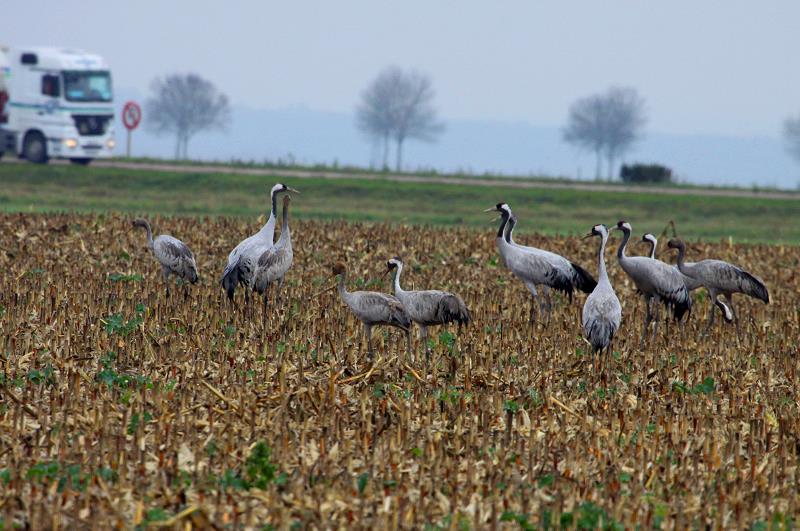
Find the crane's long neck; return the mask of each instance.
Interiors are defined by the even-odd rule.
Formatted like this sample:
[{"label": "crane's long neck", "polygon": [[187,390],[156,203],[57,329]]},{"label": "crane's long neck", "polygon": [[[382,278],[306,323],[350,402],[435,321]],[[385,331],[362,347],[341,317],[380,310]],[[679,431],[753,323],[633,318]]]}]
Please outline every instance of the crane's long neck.
[{"label": "crane's long neck", "polygon": [[508,221],[508,228],[506,231],[505,238],[508,243],[513,244],[513,232],[516,222],[516,218],[510,217]]},{"label": "crane's long neck", "polygon": [[623,261],[627,259],[626,248],[628,241],[630,237],[630,231],[623,229],[623,238],[617,251],[617,256],[619,261]]},{"label": "crane's long neck", "polygon": [[601,234],[601,244],[599,248],[598,259],[599,282],[609,283],[605,262],[604,258],[604,254],[607,242],[608,236],[607,234]]},{"label": "crane's long neck", "polygon": [[395,294],[405,291],[401,288],[400,281],[400,277],[404,264],[400,263],[396,265],[396,270],[394,278],[394,286]]},{"label": "crane's long neck", "polygon": [[688,274],[684,260],[685,260],[685,246],[681,244],[678,248],[677,264],[679,271],[684,274]]},{"label": "crane's long neck", "polygon": [[504,235],[509,219],[509,217],[507,213],[503,212],[501,215],[502,220],[498,230],[497,236],[496,237],[500,239],[504,239]]},{"label": "crane's long neck", "polygon": [[649,256],[652,260],[656,258],[656,250],[657,242],[653,240],[649,239],[648,238],[648,242],[651,246]]},{"label": "crane's long neck", "polygon": [[277,193],[272,191],[271,196],[271,209],[269,217],[267,221],[264,226],[260,229],[259,234],[269,239],[270,243],[274,242],[273,241],[277,215]]},{"label": "crane's long neck", "polygon": [[346,274],[342,273],[338,275],[338,283],[337,287],[339,293],[342,298],[346,298],[349,294],[345,286],[345,275]]},{"label": "crane's long neck", "polygon": [[285,203],[283,208],[282,217],[282,223],[280,241],[285,241],[290,238],[289,215],[289,203]]},{"label": "crane's long neck", "polygon": [[149,222],[145,221],[143,224],[143,226],[146,231],[147,244],[152,250],[154,247],[154,241],[152,235],[152,231]]}]

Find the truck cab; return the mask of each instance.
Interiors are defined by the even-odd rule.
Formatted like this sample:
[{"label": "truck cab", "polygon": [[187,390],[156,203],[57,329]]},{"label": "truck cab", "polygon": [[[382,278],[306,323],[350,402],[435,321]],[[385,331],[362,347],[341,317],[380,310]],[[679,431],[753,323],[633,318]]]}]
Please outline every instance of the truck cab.
[{"label": "truck cab", "polygon": [[0,152],[15,153],[20,157],[36,163],[46,163],[51,157],[68,159],[74,163],[87,164],[93,159],[110,157],[115,146],[113,94],[110,69],[102,57],[79,50],[48,47],[0,49],[0,93],[5,92],[5,100],[0,94]]}]

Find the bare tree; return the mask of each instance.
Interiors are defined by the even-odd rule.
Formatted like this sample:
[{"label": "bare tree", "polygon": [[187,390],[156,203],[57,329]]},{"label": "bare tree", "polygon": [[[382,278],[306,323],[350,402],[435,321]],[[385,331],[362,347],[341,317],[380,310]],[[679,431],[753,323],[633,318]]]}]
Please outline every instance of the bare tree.
[{"label": "bare tree", "polygon": [[786,144],[786,148],[790,155],[800,161],[800,114],[799,116],[787,118],[784,123],[784,137]]},{"label": "bare tree", "polygon": [[616,160],[631,148],[635,141],[641,138],[643,127],[646,121],[644,113],[644,102],[635,89],[613,87],[604,93],[590,96],[576,101],[570,108],[568,122],[563,134],[564,140],[583,149],[591,150],[596,155],[596,178],[600,178],[602,157],[605,157],[608,163],[608,177],[612,179]]},{"label": "bare tree", "polygon": [[227,96],[219,91],[212,83],[196,74],[172,74],[165,77],[154,79],[151,85],[152,95],[146,102],[147,127],[157,133],[174,133],[176,137],[175,158],[187,158],[189,140],[197,133],[204,130],[225,128],[230,122],[231,112]]},{"label": "bare tree", "polygon": [[389,67],[379,74],[362,95],[362,100],[357,109],[357,127],[374,142],[381,142],[383,146],[383,167],[388,167],[389,144],[392,139],[396,145],[396,167],[398,171],[402,169],[403,144],[408,139],[415,139],[432,143],[444,129],[444,125],[438,121],[433,103],[434,91],[430,77],[415,71],[404,71],[397,67]]}]

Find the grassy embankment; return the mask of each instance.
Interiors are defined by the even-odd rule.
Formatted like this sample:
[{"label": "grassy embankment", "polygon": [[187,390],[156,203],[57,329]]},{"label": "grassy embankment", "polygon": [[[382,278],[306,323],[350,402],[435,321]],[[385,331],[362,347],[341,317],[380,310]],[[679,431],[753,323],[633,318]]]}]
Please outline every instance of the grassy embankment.
[{"label": "grassy embankment", "polygon": [[[682,237],[712,240],[731,238],[735,241],[800,244],[800,201],[793,199],[775,199],[664,195],[645,189],[637,193],[588,191],[569,189],[523,189],[498,186],[476,186],[427,183],[399,183],[382,180],[302,178],[286,178],[286,182],[304,192],[293,204],[294,214],[303,218],[387,221],[416,224],[468,224],[490,232],[489,215],[480,211],[500,201],[509,202],[520,219],[519,233],[538,231],[545,234],[583,234],[592,225],[599,222],[610,224],[624,218],[633,224],[637,235],[646,231],[660,233],[669,220],[674,220]],[[192,173],[64,166],[36,166],[24,164],[5,164],[0,167],[0,210],[28,212],[75,211],[114,211],[169,215],[256,216],[268,209],[267,188],[280,178],[220,173]]]}]

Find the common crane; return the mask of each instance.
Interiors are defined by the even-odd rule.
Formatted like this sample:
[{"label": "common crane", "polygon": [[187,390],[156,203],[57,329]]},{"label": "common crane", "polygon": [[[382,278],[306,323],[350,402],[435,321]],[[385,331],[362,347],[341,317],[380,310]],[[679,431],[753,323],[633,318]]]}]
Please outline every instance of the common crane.
[{"label": "common crane", "polygon": [[607,358],[610,353],[613,339],[621,323],[621,306],[608,277],[604,257],[604,253],[608,238],[608,230],[605,225],[600,224],[593,227],[591,232],[584,237],[600,236],[601,240],[598,253],[598,282],[595,288],[585,301],[582,314],[582,326],[584,334],[592,347],[592,359],[594,368],[595,356],[601,354],[605,348]]},{"label": "common crane", "polygon": [[420,337],[425,346],[426,358],[431,354],[428,343],[428,326],[448,324],[456,321],[460,326],[469,323],[471,316],[469,311],[461,297],[448,292],[437,290],[419,290],[405,291],[400,284],[400,278],[404,266],[402,261],[398,256],[387,261],[387,273],[395,269],[394,284],[394,295],[400,300],[409,316],[420,328]]},{"label": "common crane", "polygon": [[[681,273],[676,265],[671,266],[680,273],[685,285],[690,292],[703,286],[699,281],[698,281]],[[650,244],[651,247],[650,252],[650,257],[654,259],[656,258],[657,243],[658,241],[656,237],[651,233],[645,233],[642,237],[642,241]]]},{"label": "common crane", "polygon": [[332,276],[338,276],[338,291],[343,302],[349,307],[352,312],[364,324],[364,334],[367,341],[369,359],[374,359],[371,341],[371,331],[373,326],[380,325],[387,325],[399,328],[404,331],[406,335],[408,356],[411,356],[411,343],[410,330],[412,321],[399,299],[391,295],[378,292],[364,291],[348,292],[345,286],[346,269],[343,263],[337,263],[332,269]]},{"label": "common crane", "polygon": [[263,227],[255,234],[240,242],[229,254],[227,264],[221,280],[221,284],[225,290],[229,300],[233,301],[234,292],[237,286],[241,284],[246,287],[245,294],[252,288],[252,280],[257,261],[263,252],[272,247],[273,243],[277,209],[277,194],[289,192],[300,193],[299,191],[279,182],[271,188],[271,209],[269,218]]},{"label": "common crane", "polygon": [[[738,330],[739,320],[731,298],[734,293],[742,293],[769,304],[769,295],[767,287],[762,280],[737,266],[721,260],[707,259],[692,263],[685,262],[686,247],[683,241],[674,237],[668,243],[669,248],[678,250],[677,266],[683,274],[696,280],[708,290],[711,299],[720,309],[723,313],[725,320],[729,322],[735,320]],[[713,326],[714,319],[714,312],[712,306],[706,332]],[[716,298],[721,294],[727,299],[727,304],[723,304]]]},{"label": "common crane", "polygon": [[166,286],[166,296],[170,296],[169,275],[174,275],[193,284],[198,281],[198,273],[194,255],[187,245],[173,236],[162,234],[153,239],[151,227],[148,221],[138,218],[131,223],[135,227],[145,228],[148,247],[152,250],[156,259],[161,265],[163,278]]},{"label": "common crane", "polygon": [[289,224],[289,206],[291,199],[287,194],[283,199],[283,205],[281,235],[275,244],[261,254],[257,261],[254,277],[253,286],[254,291],[264,296],[264,311],[266,315],[267,301],[267,289],[271,283],[277,281],[276,296],[276,306],[280,300],[280,291],[284,281],[285,275],[292,265],[293,259],[293,254],[291,236]]},{"label": "common crane", "polygon": [[[535,309],[540,300],[537,287],[550,288],[567,293],[571,301],[573,293],[576,288],[586,293],[590,293],[596,285],[596,281],[586,270],[557,254],[539,249],[511,243],[511,237],[509,231],[514,225],[509,221],[515,217],[508,204],[504,203],[499,203],[494,207],[484,211],[499,211],[502,220],[496,236],[496,244],[499,252],[507,268],[524,283],[533,296],[534,300],[531,306],[531,321],[535,322]],[[548,313],[549,318],[550,305],[546,303],[541,305]]]},{"label": "common crane", "polygon": [[[643,294],[646,304],[646,311],[642,337],[642,342],[646,336],[647,328],[651,321],[655,320],[653,335],[657,333],[659,317],[659,303],[663,302],[668,308],[672,308],[674,317],[677,321],[681,320],[684,314],[691,311],[691,298],[680,273],[669,265],[653,258],[638,256],[626,256],[626,249],[633,227],[626,221],[620,220],[614,229],[623,232],[623,238],[617,251],[618,262],[627,275],[632,279],[637,288]],[[655,316],[652,308],[655,303]]]}]

